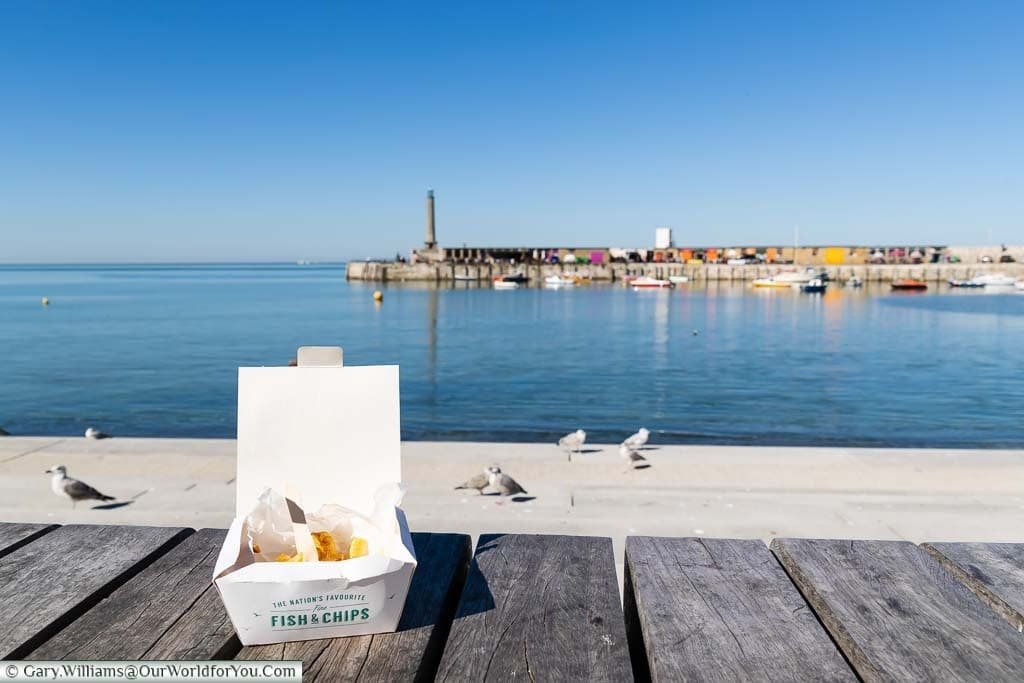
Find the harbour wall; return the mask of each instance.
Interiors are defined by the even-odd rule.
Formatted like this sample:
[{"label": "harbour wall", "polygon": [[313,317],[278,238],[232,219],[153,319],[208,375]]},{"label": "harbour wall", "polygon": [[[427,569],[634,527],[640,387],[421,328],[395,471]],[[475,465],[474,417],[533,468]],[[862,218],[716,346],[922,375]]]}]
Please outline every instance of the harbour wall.
[{"label": "harbour wall", "polygon": [[[488,281],[499,275],[520,272],[526,274],[533,282],[542,281],[547,275],[576,274],[598,281],[614,282],[626,276],[648,276],[662,278],[683,274],[693,281],[742,282],[770,276],[799,267],[791,265],[749,265],[658,263],[568,264],[513,264],[500,263],[462,264],[448,263],[348,262],[346,270],[346,279],[358,281],[393,282],[449,282],[457,278]],[[1024,280],[1024,263],[982,264],[941,263],[935,264],[837,265],[814,266],[836,281],[856,276],[867,282],[888,282],[903,278],[921,279],[927,282],[943,282],[949,279],[967,279],[983,273],[1001,273]]]}]

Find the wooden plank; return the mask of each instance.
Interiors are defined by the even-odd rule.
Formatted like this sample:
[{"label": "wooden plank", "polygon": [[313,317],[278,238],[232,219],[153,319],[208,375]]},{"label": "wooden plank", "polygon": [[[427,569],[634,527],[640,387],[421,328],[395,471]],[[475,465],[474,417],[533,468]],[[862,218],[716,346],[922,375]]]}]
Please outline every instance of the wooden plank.
[{"label": "wooden plank", "polygon": [[624,597],[627,629],[636,672],[647,672],[654,681],[696,680],[791,681],[855,681],[853,672],[766,545],[761,540],[730,540],[691,538],[628,537],[626,544]]},{"label": "wooden plank", "polygon": [[[184,659],[227,659],[232,657],[241,647],[232,624],[225,610],[219,592],[211,584],[193,605],[168,630],[145,654],[144,659],[151,660]],[[212,565],[207,577],[208,582],[212,577]]]},{"label": "wooden plank", "polygon": [[469,536],[461,534],[413,533],[412,538],[418,562],[401,620],[396,633],[250,647],[242,648],[237,659],[258,660],[303,660],[303,681],[383,681],[406,680],[433,681],[451,623],[470,557],[471,541]]},{"label": "wooden plank", "polygon": [[1019,631],[1024,631],[1024,544],[1014,543],[932,543],[922,545],[941,565],[967,586]]},{"label": "wooden plank", "polygon": [[0,557],[5,555],[57,528],[57,525],[47,524],[13,523],[0,523]]},{"label": "wooden plank", "polygon": [[481,535],[438,672],[439,680],[533,680],[629,681],[633,679],[620,604],[611,540],[607,538],[545,535]]},{"label": "wooden plank", "polygon": [[1024,667],[1024,639],[968,589],[953,577],[922,549],[908,542],[775,539],[771,547],[859,675],[866,681],[895,680],[963,680],[985,681],[1018,680]]},{"label": "wooden plank", "polygon": [[0,631],[0,658],[21,658],[66,625],[191,532],[180,528],[72,525],[59,528],[20,548],[0,559],[0,603],[4,608],[4,626]]},{"label": "wooden plank", "polygon": [[191,535],[117,589],[98,604],[32,652],[27,658],[36,660],[159,659],[205,659],[230,657],[241,647],[216,590],[211,584],[211,576],[226,530],[205,529]]}]

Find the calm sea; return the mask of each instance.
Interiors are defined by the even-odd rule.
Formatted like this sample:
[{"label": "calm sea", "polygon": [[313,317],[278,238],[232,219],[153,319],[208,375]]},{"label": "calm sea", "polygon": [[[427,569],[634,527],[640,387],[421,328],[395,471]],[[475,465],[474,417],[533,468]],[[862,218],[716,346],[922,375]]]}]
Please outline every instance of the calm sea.
[{"label": "calm sea", "polygon": [[123,436],[234,437],[237,369],[240,365],[285,365],[301,344],[343,345],[348,364],[398,363],[401,367],[403,432],[405,439],[547,441],[580,426],[596,441],[618,441],[642,425],[652,429],[660,442],[867,446],[1024,447],[1024,295],[949,291],[942,286],[920,295],[892,295],[886,290],[832,290],[823,296],[787,291],[758,291],[740,286],[684,286],[672,291],[633,292],[610,284],[559,290],[498,291],[474,287],[386,286],[383,306],[375,306],[370,293],[379,285],[346,283],[343,266],[255,265],[0,266],[0,426],[14,434],[79,435],[90,425]]}]

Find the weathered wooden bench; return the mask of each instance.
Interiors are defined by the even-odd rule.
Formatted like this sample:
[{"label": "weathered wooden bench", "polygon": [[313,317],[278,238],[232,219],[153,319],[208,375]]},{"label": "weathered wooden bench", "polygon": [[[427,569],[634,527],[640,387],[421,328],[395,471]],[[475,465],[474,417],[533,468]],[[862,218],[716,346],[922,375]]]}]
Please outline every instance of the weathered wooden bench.
[{"label": "weathered wooden bench", "polygon": [[0,524],[0,604],[5,605],[5,623],[0,632],[0,656],[7,659],[302,659],[305,680],[725,680],[1021,680],[1024,659],[1024,544],[962,544],[778,539],[769,548],[759,541],[633,537],[627,539],[623,604],[621,608],[610,539],[593,537],[514,535],[482,535],[473,556],[468,535],[413,533],[419,564],[397,633],[242,648],[209,579],[225,531],[151,527]]}]

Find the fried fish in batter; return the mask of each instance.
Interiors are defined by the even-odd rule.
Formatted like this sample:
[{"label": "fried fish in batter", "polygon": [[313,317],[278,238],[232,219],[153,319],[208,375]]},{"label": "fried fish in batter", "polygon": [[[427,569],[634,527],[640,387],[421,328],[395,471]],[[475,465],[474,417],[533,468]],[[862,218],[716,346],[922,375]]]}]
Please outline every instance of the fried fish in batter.
[{"label": "fried fish in batter", "polygon": [[337,544],[331,533],[326,531],[311,533],[313,540],[320,561],[341,561],[349,558],[345,552],[339,549]]}]

